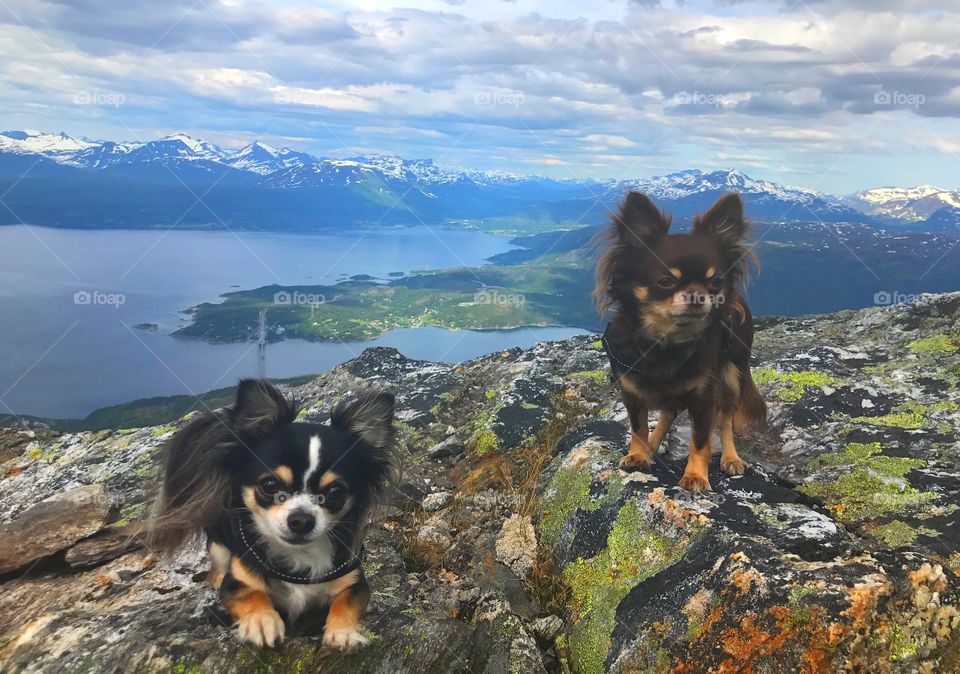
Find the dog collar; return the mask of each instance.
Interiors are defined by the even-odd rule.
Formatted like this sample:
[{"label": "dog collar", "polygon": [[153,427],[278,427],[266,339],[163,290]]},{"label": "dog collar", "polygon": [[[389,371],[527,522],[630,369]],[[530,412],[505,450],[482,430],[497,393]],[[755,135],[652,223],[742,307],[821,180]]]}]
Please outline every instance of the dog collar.
[{"label": "dog collar", "polygon": [[[255,567],[262,575],[274,578],[286,582],[297,584],[317,584],[330,582],[346,575],[358,568],[361,564],[364,552],[362,546],[359,553],[355,554],[347,548],[343,549],[344,556],[334,568],[321,576],[302,573],[298,573],[293,569],[278,564],[270,559],[263,545],[258,542],[254,536],[247,537],[245,518],[241,513],[231,518],[231,527],[237,535],[236,540],[243,549],[241,555],[245,563]],[[335,555],[334,560],[337,563],[339,555]]]},{"label": "dog collar", "polygon": [[[617,354],[611,345],[608,336],[612,323],[608,323],[606,328],[600,340],[603,347],[611,361],[628,373],[633,372],[638,374],[641,370],[637,367],[637,363],[629,364]],[[729,314],[725,314],[721,320],[721,353],[727,350],[733,338],[733,330],[731,318]],[[695,341],[689,352],[684,358],[681,364],[686,363],[693,355],[696,351],[697,344]]]}]

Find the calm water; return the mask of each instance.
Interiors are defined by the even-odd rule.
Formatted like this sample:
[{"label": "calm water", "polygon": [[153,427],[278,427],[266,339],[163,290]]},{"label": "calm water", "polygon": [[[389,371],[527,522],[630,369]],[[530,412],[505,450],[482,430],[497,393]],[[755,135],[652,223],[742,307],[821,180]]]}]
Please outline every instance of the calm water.
[{"label": "calm water", "polygon": [[[168,334],[185,322],[181,310],[235,289],[248,289],[270,284],[318,284],[334,282],[358,273],[384,278],[391,272],[482,264],[487,257],[512,248],[504,239],[480,233],[420,228],[384,231],[363,235],[238,233],[179,231],[77,231],[18,226],[0,228],[0,340],[5,354],[0,363],[0,412],[71,418],[84,416],[97,408],[150,396],[196,393],[233,384],[239,377],[258,374],[256,346],[251,343],[216,345],[172,338]],[[409,357],[454,362],[498,350],[582,333],[574,328],[541,328],[481,332],[422,328],[395,330],[372,342],[315,343],[291,340],[267,346],[266,374],[274,378],[320,372],[355,356],[370,345],[394,346]],[[157,323],[157,333],[132,328],[139,323]],[[86,304],[75,302],[77,292],[96,299]]]}]

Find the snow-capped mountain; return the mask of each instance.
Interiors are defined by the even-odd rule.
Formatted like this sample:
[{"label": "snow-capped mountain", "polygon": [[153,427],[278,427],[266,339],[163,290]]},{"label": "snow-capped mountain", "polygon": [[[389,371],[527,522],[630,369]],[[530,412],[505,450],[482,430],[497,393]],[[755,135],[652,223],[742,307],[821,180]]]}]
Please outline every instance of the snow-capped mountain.
[{"label": "snow-capped mountain", "polygon": [[347,158],[323,158],[257,141],[239,149],[226,149],[182,133],[146,142],[91,141],[57,133],[10,131],[0,133],[0,179],[17,188],[13,194],[25,217],[40,223],[110,221],[119,226],[140,226],[176,220],[183,210],[195,206],[201,194],[205,208],[196,208],[185,220],[186,224],[216,215],[213,222],[240,221],[270,228],[281,222],[378,223],[473,221],[518,217],[546,222],[585,224],[602,222],[627,189],[644,190],[681,221],[709,207],[722,193],[733,191],[743,194],[751,218],[764,221],[885,223],[895,219],[914,222],[931,218],[945,207],[951,212],[938,214],[937,227],[951,229],[960,215],[960,193],[927,186],[912,189],[878,188],[847,199],[751,177],[738,170],[687,170],[641,180],[558,180],[535,176],[456,168],[428,159],[406,159],[390,154],[363,155]]},{"label": "snow-capped mountain", "polygon": [[854,195],[851,199],[853,203],[869,214],[894,220],[917,221],[925,220],[943,208],[960,208],[960,190],[948,190],[928,185],[909,188],[887,187],[870,189]]},{"label": "snow-capped mountain", "polygon": [[687,216],[705,209],[721,195],[727,192],[736,192],[742,194],[752,218],[778,220],[784,219],[799,220],[850,221],[859,222],[864,220],[862,213],[843,204],[838,197],[803,188],[783,185],[775,182],[753,178],[736,169],[718,170],[707,172],[691,169],[639,181],[629,181],[623,184],[627,188],[645,192],[658,202],[668,204],[674,214]]},{"label": "snow-capped mountain", "polygon": [[87,141],[75,139],[64,133],[46,133],[30,130],[0,132],[0,152],[16,154],[38,154],[61,160],[65,160],[76,153],[96,145]]}]

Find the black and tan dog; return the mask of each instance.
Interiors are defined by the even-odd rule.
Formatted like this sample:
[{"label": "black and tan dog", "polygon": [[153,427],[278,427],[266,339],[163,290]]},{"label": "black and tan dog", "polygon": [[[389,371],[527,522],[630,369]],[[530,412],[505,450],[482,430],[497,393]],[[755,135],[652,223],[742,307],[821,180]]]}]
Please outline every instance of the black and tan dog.
[{"label": "black and tan dog", "polygon": [[311,611],[327,609],[323,642],[334,648],[350,649],[367,643],[359,628],[370,594],[360,563],[362,536],[374,500],[382,493],[393,470],[393,396],[387,393],[370,393],[335,407],[329,425],[296,422],[297,408],[275,388],[262,380],[242,380],[233,408],[202,415],[176,434],[166,449],[162,487],[151,522],[150,541],[155,548],[172,550],[199,530],[206,533],[211,564],[210,581],[219,590],[223,604],[237,624],[240,638],[259,646],[271,646],[283,641],[287,627]]},{"label": "black and tan dog", "polygon": [[[711,489],[708,474],[713,430],[719,430],[722,448],[720,468],[729,475],[743,474],[747,465],[737,454],[733,433],[765,425],[766,407],[752,379],[749,366],[753,335],[752,315],[740,294],[748,267],[755,259],[745,242],[749,229],[738,194],[723,195],[706,213],[695,217],[691,233],[669,235],[671,220],[642,193],[629,192],[607,231],[607,246],[597,266],[595,295],[602,314],[612,307],[616,312],[602,339],[629,415],[632,433],[628,452],[619,465],[627,471],[649,470],[653,458],[678,412],[689,409],[692,429],[688,460],[679,486],[695,493]],[[659,409],[659,421],[651,434],[648,429],[648,410]]]}]

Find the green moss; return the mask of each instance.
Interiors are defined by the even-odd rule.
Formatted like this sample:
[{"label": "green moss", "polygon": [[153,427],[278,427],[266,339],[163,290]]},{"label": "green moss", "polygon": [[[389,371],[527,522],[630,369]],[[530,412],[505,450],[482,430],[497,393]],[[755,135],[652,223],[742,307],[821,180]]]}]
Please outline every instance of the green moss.
[{"label": "green moss", "polygon": [[903,548],[912,546],[919,535],[923,535],[933,537],[938,535],[936,531],[925,527],[914,528],[900,520],[893,520],[893,521],[873,529],[870,533],[875,537],[881,540],[892,548]]},{"label": "green moss", "polygon": [[497,395],[497,391],[495,389],[491,389],[486,391],[486,395],[485,393],[487,399],[492,399]]},{"label": "green moss", "polygon": [[906,346],[912,353],[943,353],[954,352],[958,350],[958,346],[949,335],[939,334],[913,341]]},{"label": "green moss", "polygon": [[844,451],[822,455],[808,464],[811,471],[826,466],[851,465],[851,471],[830,482],[808,482],[798,488],[803,494],[822,500],[838,519],[845,522],[853,522],[901,512],[929,502],[937,498],[937,494],[920,491],[908,483],[905,477],[908,472],[926,465],[924,460],[880,455],[880,443],[861,444],[852,442]]},{"label": "green moss", "polygon": [[538,523],[538,528],[541,544],[547,547],[553,546],[557,541],[563,526],[576,509],[587,511],[595,511],[618,497],[622,491],[623,479],[621,473],[613,473],[608,480],[605,493],[601,498],[591,499],[590,492],[592,475],[588,466],[572,467],[564,467],[559,468],[545,491],[545,495],[540,501],[540,517]]},{"label": "green moss", "polygon": [[607,548],[589,561],[581,558],[564,569],[563,576],[571,589],[577,620],[570,633],[570,647],[578,671],[584,674],[600,674],[603,670],[616,620],[616,609],[623,599],[638,583],[672,565],[682,556],[687,544],[686,540],[667,537],[652,529],[635,502],[630,502],[620,509],[607,540]]},{"label": "green moss", "polygon": [[490,429],[481,430],[471,438],[471,443],[474,453],[478,456],[483,456],[489,452],[499,450],[499,440],[496,434]]},{"label": "green moss", "polygon": [[285,672],[291,674],[303,674],[316,669],[314,662],[316,653],[315,648],[309,645],[284,645],[282,650],[265,649],[245,649],[237,652],[237,664],[242,672],[253,674],[269,674],[275,672]]},{"label": "green moss", "polygon": [[176,427],[171,424],[158,427],[152,430],[153,437],[159,437],[175,431],[177,430]]},{"label": "green moss", "polygon": [[804,371],[781,373],[772,368],[759,368],[752,373],[755,383],[759,385],[770,383],[776,383],[773,393],[776,397],[785,402],[795,402],[799,400],[807,388],[827,386],[836,383],[836,379],[829,374],[810,371]]},{"label": "green moss", "polygon": [[504,405],[501,403],[477,416],[465,429],[469,436],[467,444],[477,456],[483,456],[489,452],[500,450],[500,444],[499,439],[491,427],[496,414]]},{"label": "green moss", "polygon": [[602,341],[600,340],[596,340],[591,343],[593,347],[598,349],[602,348]]},{"label": "green moss", "polygon": [[172,670],[173,674],[203,674],[202,668],[197,665],[187,665],[183,663],[179,663],[174,666]]},{"label": "green moss", "polygon": [[889,660],[894,661],[909,660],[915,656],[918,650],[918,644],[910,638],[906,631],[899,625],[895,623],[890,623],[889,646]]},{"label": "green moss", "polygon": [[589,378],[599,384],[605,384],[607,377],[607,373],[603,370],[594,370],[590,371],[584,371],[574,372],[571,376]]},{"label": "green moss", "polygon": [[912,430],[922,428],[929,414],[942,411],[954,411],[958,408],[956,403],[948,400],[932,405],[924,405],[915,401],[909,401],[900,407],[897,411],[888,414],[873,417],[865,416],[856,417],[850,420],[855,423],[862,423],[894,427]]}]

